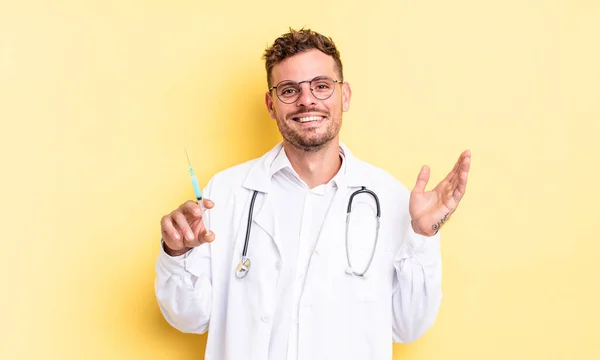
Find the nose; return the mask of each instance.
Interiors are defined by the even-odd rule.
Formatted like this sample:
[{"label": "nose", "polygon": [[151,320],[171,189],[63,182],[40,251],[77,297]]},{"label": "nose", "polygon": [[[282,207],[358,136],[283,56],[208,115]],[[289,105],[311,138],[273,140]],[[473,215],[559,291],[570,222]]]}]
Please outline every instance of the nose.
[{"label": "nose", "polygon": [[300,95],[296,103],[297,106],[303,106],[308,107],[316,104],[316,100],[317,100],[312,93],[311,89],[310,88],[310,82],[304,82],[300,83],[300,85],[301,90]]}]

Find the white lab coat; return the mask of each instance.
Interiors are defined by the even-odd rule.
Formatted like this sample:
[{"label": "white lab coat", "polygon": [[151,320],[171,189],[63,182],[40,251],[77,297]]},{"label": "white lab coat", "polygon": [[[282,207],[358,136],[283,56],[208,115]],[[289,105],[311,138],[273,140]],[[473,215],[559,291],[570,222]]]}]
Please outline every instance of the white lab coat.
[{"label": "white lab coat", "polygon": [[[412,232],[408,210],[409,190],[386,172],[357,158],[342,144],[346,161],[346,175],[334,198],[312,255],[306,275],[299,308],[298,360],[365,359],[392,359],[392,341],[400,343],[412,342],[424,334],[435,322],[441,299],[441,260],[439,236],[423,237]],[[157,261],[155,289],[159,307],[169,324],[185,333],[208,333],[205,360],[267,360],[278,283],[281,239],[274,233],[275,213],[269,203],[269,166],[283,145],[279,144],[262,157],[230,168],[215,175],[202,194],[215,202],[215,207],[206,213],[206,222],[217,238],[210,244],[204,244],[179,257],[171,258],[161,250]],[[373,262],[366,278],[348,275],[345,271],[348,267],[345,246],[346,211],[350,194],[364,186],[376,193],[381,203],[381,228]],[[373,245],[374,217],[372,212],[365,212],[356,196],[353,208],[350,236],[353,266],[363,268]],[[253,265],[245,278],[237,279],[235,269],[240,260],[244,243],[250,201],[253,190],[258,190],[248,254]],[[368,202],[370,197],[361,195],[361,199]]]}]

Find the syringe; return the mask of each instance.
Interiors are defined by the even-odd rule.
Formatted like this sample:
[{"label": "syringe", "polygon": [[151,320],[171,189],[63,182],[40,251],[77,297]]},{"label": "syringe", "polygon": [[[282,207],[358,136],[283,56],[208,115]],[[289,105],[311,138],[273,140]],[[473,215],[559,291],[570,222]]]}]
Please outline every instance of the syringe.
[{"label": "syringe", "polygon": [[[189,170],[191,175],[192,183],[198,205],[200,206],[203,212],[207,210],[207,209],[204,204],[202,198],[202,194],[200,190],[199,184],[196,176],[191,165],[187,151],[188,150],[184,148],[188,162],[189,166]],[[211,232],[210,231],[207,226],[207,229],[206,227],[207,232]]]}]

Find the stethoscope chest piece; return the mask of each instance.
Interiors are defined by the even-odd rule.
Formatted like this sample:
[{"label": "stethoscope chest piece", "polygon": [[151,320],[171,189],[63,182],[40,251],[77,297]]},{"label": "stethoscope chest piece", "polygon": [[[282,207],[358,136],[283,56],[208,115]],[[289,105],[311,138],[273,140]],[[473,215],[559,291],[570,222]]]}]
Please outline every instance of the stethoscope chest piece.
[{"label": "stethoscope chest piece", "polygon": [[243,257],[241,262],[238,265],[236,270],[236,274],[237,278],[242,278],[246,276],[246,275],[249,271],[251,266],[251,262],[249,258]]}]

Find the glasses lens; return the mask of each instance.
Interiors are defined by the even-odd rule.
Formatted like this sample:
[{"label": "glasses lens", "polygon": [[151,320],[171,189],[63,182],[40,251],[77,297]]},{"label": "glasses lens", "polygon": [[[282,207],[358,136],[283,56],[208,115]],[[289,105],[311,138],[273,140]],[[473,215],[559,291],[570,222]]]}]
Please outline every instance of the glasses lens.
[{"label": "glasses lens", "polygon": [[311,82],[311,90],[314,96],[319,99],[323,100],[329,98],[333,94],[334,90],[334,82],[332,78],[325,76],[315,78]]},{"label": "glasses lens", "polygon": [[298,98],[300,93],[300,87],[298,83],[291,81],[286,81],[279,84],[276,89],[277,95],[282,102],[287,103],[291,103],[295,102]]},{"label": "glasses lens", "polygon": [[[324,100],[329,98],[333,94],[335,87],[335,83],[333,79],[327,76],[320,76],[313,79],[310,83],[310,88],[312,93],[317,99]],[[276,86],[276,93],[279,99],[284,103],[291,104],[298,100],[301,91],[301,87],[299,83],[292,81],[283,81]]]}]

